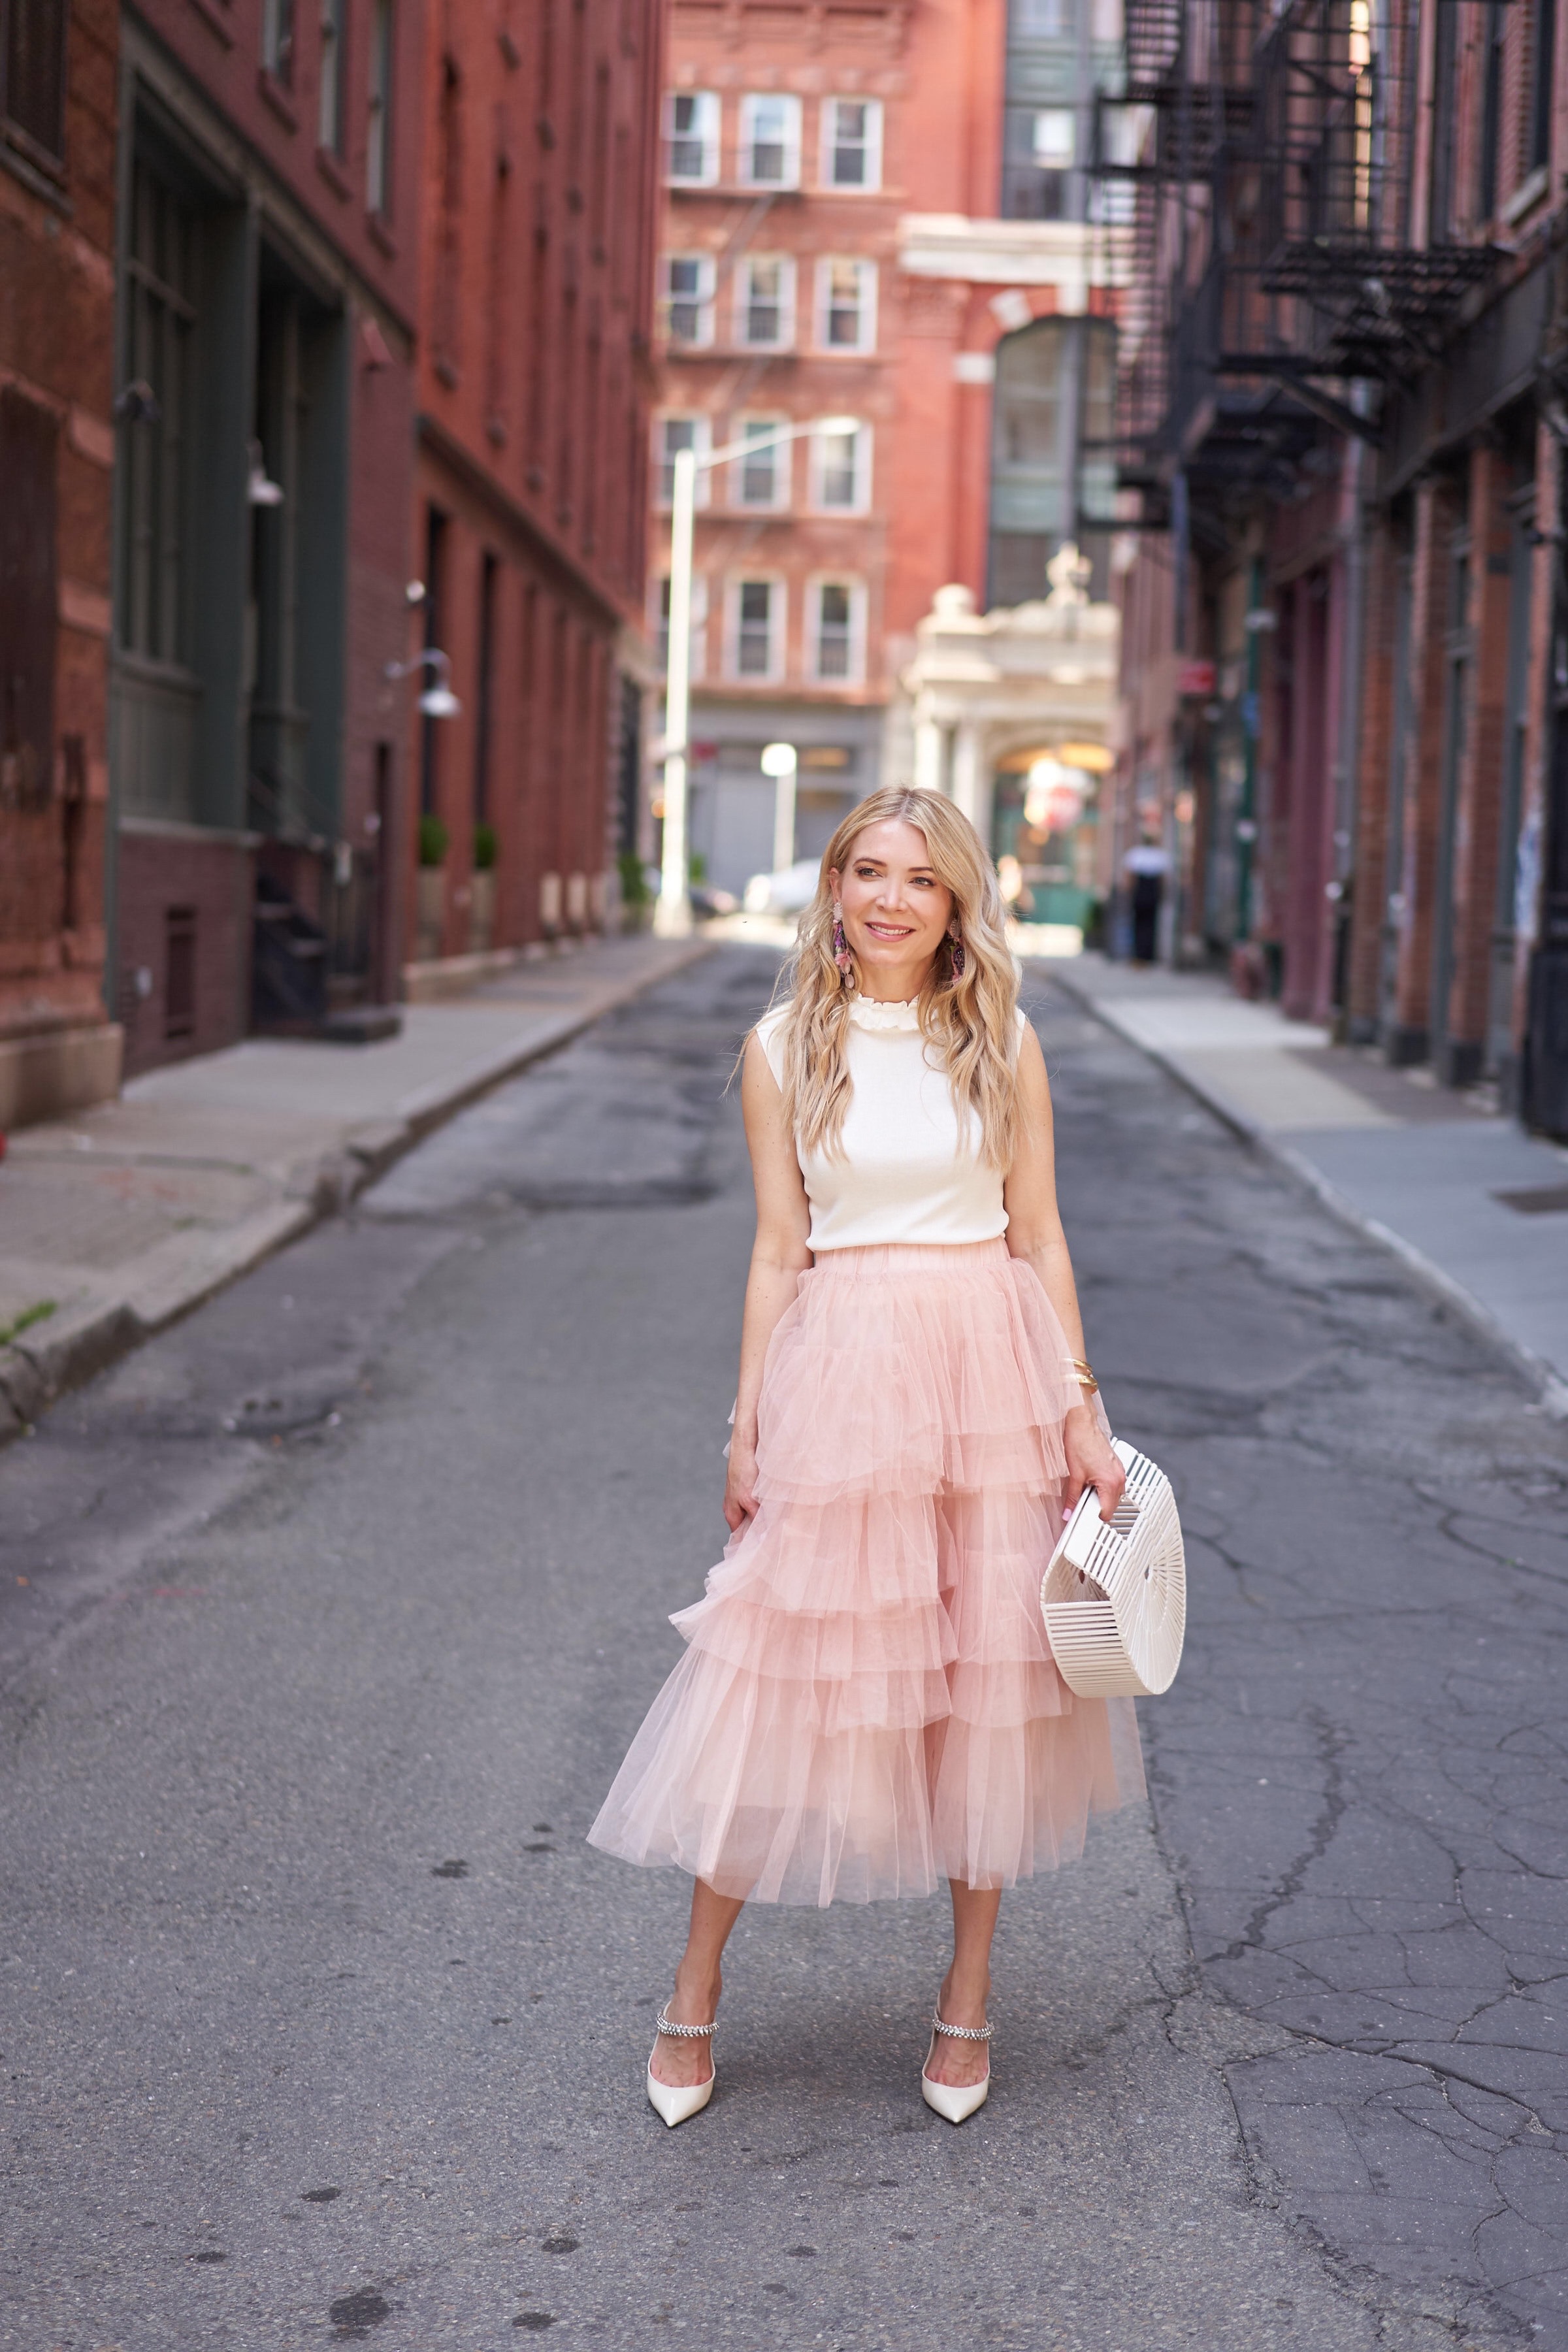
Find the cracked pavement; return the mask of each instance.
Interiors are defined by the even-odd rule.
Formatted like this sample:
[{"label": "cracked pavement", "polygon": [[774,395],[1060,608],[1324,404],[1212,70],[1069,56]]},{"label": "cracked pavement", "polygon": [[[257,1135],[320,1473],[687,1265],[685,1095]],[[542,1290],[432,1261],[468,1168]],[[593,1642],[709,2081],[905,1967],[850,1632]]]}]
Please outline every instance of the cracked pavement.
[{"label": "cracked pavement", "polygon": [[1061,1186],[1093,1355],[1114,1421],[1176,1478],[1190,1549],[1189,1649],[1173,1693],[1141,1708],[1154,1804],[1098,1826],[1083,1864],[1007,1898],[997,1949],[995,2093],[961,2133],[927,2114],[914,2088],[943,1940],[940,1904],[747,1914],[732,1945],[713,2106],[673,2135],[642,2104],[640,2067],[679,1933],[684,1885],[592,1853],[581,1834],[678,1644],[667,1614],[693,1597],[723,1538],[717,1504],[751,1210],[730,1061],[773,978],[769,958],[728,948],[484,1100],[399,1165],[347,1221],[321,1229],[63,1405],[0,1465],[0,1780],[6,1822],[0,1984],[5,2136],[0,2347],[27,2352],[377,2344],[493,2348],[536,2331],[563,2345],[939,2349],[971,2342],[1070,2352],[1568,2347],[1568,1828],[1563,1750],[1568,1434],[1404,1278],[1047,983],[1030,983],[1058,1098]]}]

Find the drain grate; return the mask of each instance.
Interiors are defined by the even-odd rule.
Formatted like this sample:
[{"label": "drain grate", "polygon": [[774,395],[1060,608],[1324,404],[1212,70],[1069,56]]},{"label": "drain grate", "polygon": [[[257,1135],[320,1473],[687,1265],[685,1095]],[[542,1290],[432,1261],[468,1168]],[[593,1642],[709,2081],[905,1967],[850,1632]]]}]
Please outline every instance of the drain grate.
[{"label": "drain grate", "polygon": [[1512,1211],[1523,1214],[1539,1214],[1568,1213],[1568,1183],[1512,1190],[1496,1190],[1490,1197]]}]

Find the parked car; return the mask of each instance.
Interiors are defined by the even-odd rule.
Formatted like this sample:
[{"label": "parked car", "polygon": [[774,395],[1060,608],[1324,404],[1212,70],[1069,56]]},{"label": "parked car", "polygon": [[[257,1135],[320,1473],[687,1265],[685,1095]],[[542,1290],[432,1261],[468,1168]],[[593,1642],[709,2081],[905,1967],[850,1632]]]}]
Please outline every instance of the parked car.
[{"label": "parked car", "polygon": [[815,897],[820,873],[820,860],[805,858],[781,871],[753,876],[746,885],[742,903],[746,913],[788,916],[800,914]]}]

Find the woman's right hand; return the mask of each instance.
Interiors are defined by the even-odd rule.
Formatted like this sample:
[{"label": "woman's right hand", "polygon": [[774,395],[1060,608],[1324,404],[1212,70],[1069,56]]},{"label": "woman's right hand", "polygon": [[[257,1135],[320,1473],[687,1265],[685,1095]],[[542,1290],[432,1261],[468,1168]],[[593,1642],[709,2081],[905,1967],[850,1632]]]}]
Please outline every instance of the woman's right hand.
[{"label": "woman's right hand", "polygon": [[744,1442],[737,1434],[731,1442],[722,1514],[732,1535],[736,1533],[755,1515],[758,1507],[756,1494],[757,1460],[754,1442]]}]

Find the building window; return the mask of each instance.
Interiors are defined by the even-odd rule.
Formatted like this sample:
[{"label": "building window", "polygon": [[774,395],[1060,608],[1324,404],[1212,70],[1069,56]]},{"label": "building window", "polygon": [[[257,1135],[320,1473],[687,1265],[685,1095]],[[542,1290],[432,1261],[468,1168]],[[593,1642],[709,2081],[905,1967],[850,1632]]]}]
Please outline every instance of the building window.
[{"label": "building window", "polygon": [[789,500],[791,445],[772,439],[789,421],[778,416],[750,416],[740,419],[738,437],[747,443],[768,441],[768,446],[751,450],[731,467],[731,500],[738,507],[775,510],[787,507]]},{"label": "building window", "polygon": [[[673,499],[675,457],[681,449],[691,448],[701,457],[710,446],[708,418],[701,416],[667,415],[655,421],[656,504],[668,511]],[[696,503],[700,508],[708,502],[708,471],[700,468],[697,476]]]},{"label": "building window", "polygon": [[291,81],[294,41],[294,21],[293,0],[264,0],[262,17],[262,62],[266,70],[285,86]]},{"label": "building window", "polygon": [[743,185],[792,188],[799,184],[800,100],[786,94],[752,94],[742,98],[741,114],[741,178]]},{"label": "building window", "polygon": [[865,593],[862,583],[850,581],[823,581],[813,583],[808,594],[809,663],[814,678],[824,683],[858,683],[863,674]]},{"label": "building window", "polygon": [[731,653],[733,674],[741,679],[771,680],[781,675],[784,592],[778,581],[752,578],[733,583],[731,618]]},{"label": "building window", "polygon": [[881,186],[882,108],[879,100],[830,99],[823,103],[821,181],[826,187],[872,190]]},{"label": "building window", "polygon": [[[706,628],[708,610],[708,583],[700,573],[692,578],[690,622],[690,675],[693,679],[703,677],[706,668]],[[668,574],[660,576],[654,584],[653,616],[657,667],[661,675],[668,673],[670,600],[670,581]]]},{"label": "building window", "polygon": [[668,338],[671,343],[700,348],[710,346],[713,340],[713,298],[715,269],[712,257],[702,255],[668,255],[663,260],[663,298]]},{"label": "building window", "polygon": [[144,387],[135,419],[122,429],[116,478],[121,507],[118,619],[121,647],[149,661],[173,665],[185,660],[189,621],[188,532],[189,418],[194,332],[197,322],[194,294],[199,279],[198,219],[140,158],[133,168],[124,301],[124,379],[132,387]]},{"label": "building window", "polygon": [[670,92],[666,101],[667,178],[674,185],[711,185],[718,180],[720,153],[720,100],[716,92]]},{"label": "building window", "polygon": [[1033,116],[1031,142],[1034,163],[1042,170],[1067,172],[1075,166],[1077,143],[1077,126],[1073,110],[1064,108],[1052,108],[1037,111]]},{"label": "building window", "polygon": [[812,436],[813,504],[821,510],[843,512],[865,512],[869,503],[871,451],[869,428],[862,427],[850,434],[817,432]]},{"label": "building window", "polygon": [[63,160],[68,6],[65,0],[6,0],[0,9],[0,110],[6,131],[44,159],[56,163]]},{"label": "building window", "polygon": [[828,258],[818,263],[817,289],[817,338],[820,348],[832,352],[864,352],[875,348],[877,274],[875,263],[858,260]]},{"label": "building window", "polygon": [[366,174],[366,202],[371,213],[385,217],[390,213],[392,150],[393,0],[373,0],[371,39]]},{"label": "building window", "polygon": [[342,146],[342,24],[343,0],[321,0],[320,75],[318,93],[318,145],[331,154],[341,154]]},{"label": "building window", "polygon": [[736,342],[748,347],[774,350],[787,348],[794,342],[795,262],[785,256],[753,256],[743,259],[735,271]]}]

